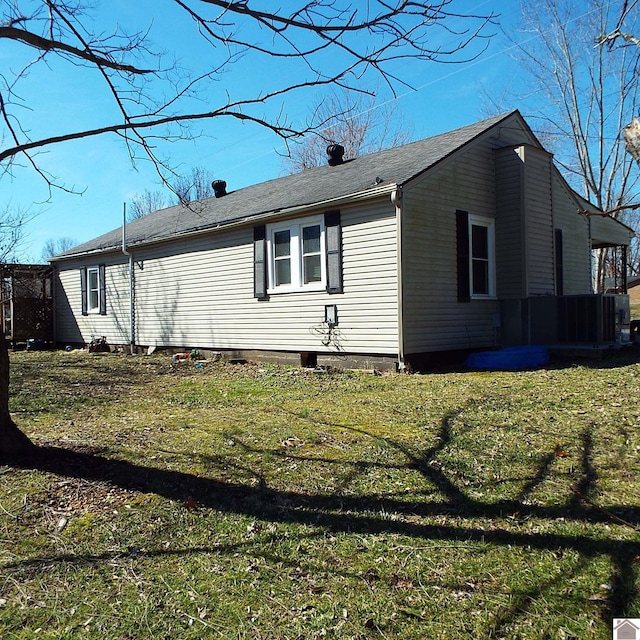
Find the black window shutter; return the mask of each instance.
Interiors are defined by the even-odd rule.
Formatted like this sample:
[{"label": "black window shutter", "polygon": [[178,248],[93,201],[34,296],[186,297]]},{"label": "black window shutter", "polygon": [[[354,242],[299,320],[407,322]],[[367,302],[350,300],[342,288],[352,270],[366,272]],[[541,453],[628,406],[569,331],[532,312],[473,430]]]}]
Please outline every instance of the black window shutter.
[{"label": "black window shutter", "polygon": [[457,278],[458,302],[470,302],[470,261],[469,238],[469,215],[467,211],[457,210],[456,215],[457,251]]},{"label": "black window shutter", "polygon": [[266,233],[266,225],[254,226],[254,297],[261,300],[267,299],[267,256]]},{"label": "black window shutter", "polygon": [[81,309],[82,315],[88,315],[88,308],[87,285],[87,271],[86,267],[80,268],[81,286]]},{"label": "black window shutter", "polygon": [[563,262],[563,233],[562,229],[555,229],[555,264],[556,286],[556,295],[564,295],[564,290],[563,275],[564,271]]},{"label": "black window shutter", "polygon": [[343,293],[342,246],[342,239],[341,216],[339,210],[326,212],[324,216],[325,228],[326,256],[327,290],[328,293]]},{"label": "black window shutter", "polygon": [[106,288],[105,269],[105,265],[103,264],[98,266],[99,282],[99,311],[100,315],[106,315]]}]

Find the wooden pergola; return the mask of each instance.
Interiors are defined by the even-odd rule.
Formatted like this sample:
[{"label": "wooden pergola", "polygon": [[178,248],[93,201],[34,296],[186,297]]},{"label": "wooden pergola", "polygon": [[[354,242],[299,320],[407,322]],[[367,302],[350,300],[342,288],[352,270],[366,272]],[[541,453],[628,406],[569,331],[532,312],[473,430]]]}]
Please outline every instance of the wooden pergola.
[{"label": "wooden pergola", "polygon": [[33,340],[39,343],[51,343],[53,339],[53,268],[47,265],[13,264],[1,264],[0,269],[0,322],[6,339],[13,346]]}]

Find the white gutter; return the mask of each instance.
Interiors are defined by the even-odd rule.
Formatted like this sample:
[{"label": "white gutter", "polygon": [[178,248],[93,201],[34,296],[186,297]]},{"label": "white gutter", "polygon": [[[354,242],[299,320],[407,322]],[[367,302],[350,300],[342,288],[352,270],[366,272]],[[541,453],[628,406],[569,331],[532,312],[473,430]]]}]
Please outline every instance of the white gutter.
[{"label": "white gutter", "polygon": [[129,256],[129,305],[130,325],[129,329],[130,333],[130,352],[133,356],[135,349],[135,334],[134,311],[134,263],[132,253],[127,249],[126,226],[126,201],[123,205],[122,243],[122,254]]},{"label": "white gutter", "polygon": [[402,234],[402,208],[403,194],[402,187],[398,186],[395,190],[391,192],[391,202],[395,205],[396,213],[396,236],[397,258],[397,296],[398,348],[398,362],[397,366],[399,372],[404,372],[406,368],[404,357],[403,315],[403,281],[402,276],[403,272],[402,257],[402,249],[403,245]]}]

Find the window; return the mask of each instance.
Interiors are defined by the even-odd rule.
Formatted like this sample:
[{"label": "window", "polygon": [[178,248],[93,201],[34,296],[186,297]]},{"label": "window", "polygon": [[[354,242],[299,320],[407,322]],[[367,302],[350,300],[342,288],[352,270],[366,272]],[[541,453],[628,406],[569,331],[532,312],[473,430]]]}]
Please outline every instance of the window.
[{"label": "window", "polygon": [[322,241],[321,228],[319,224],[303,228],[302,239],[302,260],[303,284],[309,284],[315,282],[321,282],[323,277],[322,270],[321,251]]},{"label": "window", "polygon": [[268,226],[262,225],[253,228],[254,260],[254,297],[260,300],[268,300],[270,293],[282,293],[290,291],[325,290],[330,294],[343,293],[342,253],[342,231],[340,210],[326,212],[323,216],[319,216],[273,224]]},{"label": "window", "polygon": [[99,270],[97,267],[87,268],[87,311],[90,313],[98,313],[100,308],[100,303]]},{"label": "window", "polygon": [[274,254],[274,282],[271,286],[279,287],[277,286],[291,285],[291,231],[287,229],[281,231],[277,231],[273,233],[272,249]]},{"label": "window", "polygon": [[470,239],[470,269],[471,297],[495,297],[495,290],[494,223],[493,219],[471,215],[469,219]]},{"label": "window", "polygon": [[470,214],[465,211],[457,211],[457,235],[458,289],[458,301],[468,301],[474,298],[478,299],[495,297],[495,222],[492,218]]},{"label": "window", "polygon": [[321,289],[325,287],[325,261],[323,260],[325,239],[324,234],[324,224],[322,218],[312,218],[304,220],[273,225],[268,229],[268,246],[270,273],[268,285],[271,292],[305,289]]},{"label": "window", "polygon": [[83,315],[96,314],[106,315],[105,265],[86,267],[81,270],[81,280],[82,312]]}]

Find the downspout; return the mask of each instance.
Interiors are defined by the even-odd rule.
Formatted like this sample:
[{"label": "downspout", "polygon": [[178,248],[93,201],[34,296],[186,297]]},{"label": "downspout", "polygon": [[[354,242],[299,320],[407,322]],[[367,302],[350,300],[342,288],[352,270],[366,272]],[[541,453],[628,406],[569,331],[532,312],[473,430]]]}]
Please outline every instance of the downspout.
[{"label": "downspout", "polygon": [[134,266],[133,255],[127,248],[126,225],[126,201],[123,205],[122,245],[122,251],[124,255],[128,256],[129,260],[129,313],[130,350],[130,354],[133,355],[135,351],[135,332],[134,305]]},{"label": "downspout", "polygon": [[403,308],[403,271],[402,250],[403,246],[402,227],[402,187],[398,186],[395,190],[391,192],[391,202],[395,205],[396,213],[396,237],[397,259],[397,304],[398,340],[398,357],[397,368],[398,372],[404,372],[406,368],[404,353]]}]

